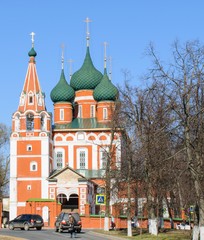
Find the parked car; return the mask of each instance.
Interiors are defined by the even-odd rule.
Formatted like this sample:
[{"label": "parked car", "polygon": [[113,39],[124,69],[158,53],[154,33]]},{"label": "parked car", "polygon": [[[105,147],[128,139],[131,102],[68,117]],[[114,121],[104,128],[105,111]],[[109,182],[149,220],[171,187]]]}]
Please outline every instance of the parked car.
[{"label": "parked car", "polygon": [[37,230],[41,230],[44,225],[44,222],[41,216],[36,214],[21,214],[14,219],[10,221],[9,220],[8,227],[10,230],[14,230],[16,228],[20,228],[22,230],[29,230],[31,228],[36,228]]},{"label": "parked car", "polygon": [[190,222],[182,221],[181,223],[176,225],[176,229],[183,230],[191,230],[192,228],[190,224],[188,223]]},{"label": "parked car", "polygon": [[81,233],[82,225],[81,220],[79,214],[77,213],[72,212],[70,213],[65,212],[61,212],[57,218],[55,222],[55,230],[56,232],[60,231],[58,232],[63,232],[65,230],[69,231],[69,215],[71,214],[73,216],[75,223],[74,222],[74,227],[75,231],[79,233],[80,231]]}]

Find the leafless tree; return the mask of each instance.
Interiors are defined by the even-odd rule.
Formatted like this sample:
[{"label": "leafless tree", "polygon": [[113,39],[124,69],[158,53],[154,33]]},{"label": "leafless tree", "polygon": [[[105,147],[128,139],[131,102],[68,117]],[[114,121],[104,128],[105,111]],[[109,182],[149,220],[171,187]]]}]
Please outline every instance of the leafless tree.
[{"label": "leafless tree", "polygon": [[185,161],[186,165],[183,169],[187,168],[194,183],[195,194],[195,204],[197,204],[199,209],[199,225],[200,227],[204,226],[204,196],[203,183],[204,177],[203,172],[204,168],[203,163],[203,156],[204,136],[203,132],[204,128],[204,53],[204,47],[197,41],[186,42],[182,47],[177,40],[172,44],[172,59],[170,64],[166,65],[161,61],[156,52],[154,46],[150,43],[149,54],[153,60],[153,67],[151,68],[149,77],[155,82],[159,82],[164,84],[168,87],[164,93],[168,98],[171,104],[172,113],[174,117],[172,132],[177,143],[177,147],[181,146],[176,150],[182,152],[183,156],[183,161]]},{"label": "leafless tree", "polygon": [[8,192],[9,174],[9,151],[8,147],[10,131],[8,127],[4,124],[0,124],[0,199]]}]

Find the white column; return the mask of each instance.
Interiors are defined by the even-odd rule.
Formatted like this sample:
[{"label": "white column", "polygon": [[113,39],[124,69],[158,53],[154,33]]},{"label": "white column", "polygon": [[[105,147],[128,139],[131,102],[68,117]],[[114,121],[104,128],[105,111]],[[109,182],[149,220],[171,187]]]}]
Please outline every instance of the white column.
[{"label": "white column", "polygon": [[41,175],[41,198],[49,198],[48,191],[48,183],[47,178],[49,175],[49,160],[50,156],[49,149],[49,137],[42,137],[41,142]]},{"label": "white column", "polygon": [[12,219],[16,217],[17,215],[17,155],[16,157],[17,151],[17,142],[16,138],[15,140],[11,138],[10,143],[10,209],[9,213],[10,215],[10,219]]}]

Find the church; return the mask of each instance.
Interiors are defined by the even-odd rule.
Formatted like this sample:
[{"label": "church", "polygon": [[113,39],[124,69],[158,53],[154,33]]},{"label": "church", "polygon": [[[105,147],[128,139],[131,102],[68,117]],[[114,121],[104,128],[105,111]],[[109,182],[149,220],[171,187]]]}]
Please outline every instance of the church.
[{"label": "church", "polygon": [[[36,62],[37,54],[34,44],[34,33],[31,34],[32,38],[32,44],[31,49],[28,53],[29,61],[24,83],[20,95],[19,103],[16,110],[12,116],[12,131],[10,139],[10,220],[20,214],[25,213],[26,202],[38,199],[38,200],[55,201],[61,203],[61,208],[79,212],[82,216],[85,212],[85,204],[89,204],[91,213],[97,213],[96,195],[100,189],[105,195],[104,179],[107,163],[107,153],[109,144],[113,144],[115,150],[114,159],[115,167],[120,167],[121,151],[121,135],[119,131],[114,133],[114,138],[112,138],[111,131],[111,123],[112,117],[118,97],[118,90],[111,81],[110,77],[107,73],[106,52],[104,55],[104,68],[102,72],[96,69],[92,61],[89,40],[90,35],[87,29],[85,54],[84,61],[82,55],[82,63],[80,69],[73,73],[69,82],[66,79],[64,71],[64,58],[62,53],[62,68],[59,74],[59,79],[49,94],[53,104],[52,113],[47,111],[45,100],[45,94],[41,88],[36,67]],[[45,219],[49,212],[49,206],[40,212]]]}]

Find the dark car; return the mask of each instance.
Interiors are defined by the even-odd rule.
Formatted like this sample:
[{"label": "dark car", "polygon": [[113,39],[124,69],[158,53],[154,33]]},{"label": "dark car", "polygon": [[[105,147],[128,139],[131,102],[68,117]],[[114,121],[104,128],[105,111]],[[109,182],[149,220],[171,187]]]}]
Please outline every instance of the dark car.
[{"label": "dark car", "polygon": [[82,225],[81,220],[79,214],[77,213],[73,213],[61,212],[57,218],[55,222],[55,230],[56,232],[60,231],[58,232],[63,232],[64,230],[68,230],[69,232],[69,215],[71,214],[73,216],[74,220],[74,230],[79,233],[80,231],[81,233]]},{"label": "dark car", "polygon": [[41,216],[36,214],[21,214],[14,219],[10,221],[9,220],[8,226],[10,230],[14,230],[16,228],[20,228],[22,230],[29,230],[31,228],[36,228],[37,230],[41,230],[44,225],[44,222]]}]

